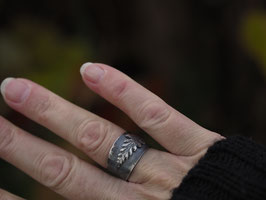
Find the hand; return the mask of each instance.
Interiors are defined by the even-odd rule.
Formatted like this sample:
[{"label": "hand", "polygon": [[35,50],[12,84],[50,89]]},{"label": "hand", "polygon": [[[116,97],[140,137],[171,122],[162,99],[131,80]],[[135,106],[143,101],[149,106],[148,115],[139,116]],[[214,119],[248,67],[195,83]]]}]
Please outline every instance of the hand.
[{"label": "hand", "polygon": [[[150,148],[143,156],[132,173],[128,182],[112,176],[61,148],[36,137],[24,131],[12,124],[0,116],[0,157],[23,171],[41,183],[68,199],[83,200],[93,199],[128,200],[156,199],[161,200],[170,199],[172,190],[177,187],[187,173],[198,161],[212,144],[223,138],[218,134],[207,130],[192,121],[168,105],[161,99],[119,71],[107,65],[86,63],[81,69],[82,78],[87,86],[123,111],[142,129],[170,152],[165,152]],[[118,137],[125,132],[122,128],[63,99],[37,84],[25,79],[13,79],[9,78],[3,82],[1,88],[5,101],[9,106],[31,119],[46,127],[84,152],[92,159],[105,168],[107,167],[107,159],[111,146]],[[0,191],[0,200],[2,195],[11,200],[20,199],[4,191]]]}]

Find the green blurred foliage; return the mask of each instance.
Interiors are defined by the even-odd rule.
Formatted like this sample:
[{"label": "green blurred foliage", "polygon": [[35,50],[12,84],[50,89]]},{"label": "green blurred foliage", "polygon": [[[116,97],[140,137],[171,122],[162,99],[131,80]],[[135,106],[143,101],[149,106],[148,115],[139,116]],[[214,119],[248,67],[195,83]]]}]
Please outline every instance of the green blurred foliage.
[{"label": "green blurred foliage", "polygon": [[259,66],[266,77],[266,15],[264,12],[260,12],[256,11],[258,12],[252,12],[248,14],[247,15],[244,19],[242,30],[244,41],[248,49],[254,58],[259,62]]},{"label": "green blurred foliage", "polygon": [[45,23],[44,21],[27,18],[21,18],[14,23],[11,29],[5,32],[2,31],[0,37],[0,64],[1,68],[11,72],[16,75],[27,78],[36,82],[64,97],[68,98],[70,84],[73,83],[73,74],[78,74],[80,65],[88,60],[92,59],[92,52],[87,40],[83,40],[79,37],[69,37],[60,32],[55,26],[50,23]]}]

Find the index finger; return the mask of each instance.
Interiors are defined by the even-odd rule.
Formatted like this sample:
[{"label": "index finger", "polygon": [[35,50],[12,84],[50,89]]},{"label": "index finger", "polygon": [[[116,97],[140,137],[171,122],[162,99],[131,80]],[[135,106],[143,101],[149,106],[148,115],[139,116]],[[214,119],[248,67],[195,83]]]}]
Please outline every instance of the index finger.
[{"label": "index finger", "polygon": [[80,70],[84,81],[87,86],[126,113],[137,125],[148,133],[163,146],[171,152],[180,155],[186,155],[188,156],[193,155],[213,143],[217,139],[218,134],[209,131],[200,126],[167,104],[160,98],[121,72],[107,65],[96,63],[85,63]]}]

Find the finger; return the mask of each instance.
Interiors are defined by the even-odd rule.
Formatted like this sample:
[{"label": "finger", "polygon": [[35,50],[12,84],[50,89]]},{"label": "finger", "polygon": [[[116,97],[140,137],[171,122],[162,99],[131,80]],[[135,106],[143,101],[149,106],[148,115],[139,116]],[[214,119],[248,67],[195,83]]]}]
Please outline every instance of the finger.
[{"label": "finger", "polygon": [[[68,102],[44,88],[28,80],[22,79],[9,79],[3,82],[2,87],[2,91],[5,100],[11,107],[48,128],[81,149],[97,162],[104,167],[107,167],[108,154],[114,142],[124,131],[124,130],[108,121],[101,118]],[[151,153],[147,152],[143,162],[140,162],[135,169],[131,177],[132,182],[141,183],[157,174],[155,174],[150,171],[145,170],[142,166],[150,164],[150,157],[155,157],[154,154],[161,155],[159,152],[151,151]],[[29,87],[29,91],[24,92],[24,95],[19,94],[25,85]],[[163,165],[156,165],[154,171],[161,170]],[[140,174],[146,173],[146,178]],[[165,163],[166,165],[170,163]]]},{"label": "finger", "polygon": [[129,190],[127,187],[127,182],[122,181],[104,173],[104,172],[93,166],[88,164],[62,149],[56,146],[31,135],[20,129],[1,117],[0,118],[0,157],[17,167],[41,183],[67,198],[68,199],[86,200],[89,199],[117,199],[120,195],[122,196]]},{"label": "finger", "polygon": [[40,124],[46,127],[78,148],[84,151],[91,158],[104,167],[106,167],[110,148],[114,142],[124,131],[123,129],[102,118],[99,117],[69,102],[31,81],[24,79],[6,79],[2,85],[2,92],[8,105],[14,109]]},{"label": "finger", "polygon": [[6,191],[1,189],[0,190],[0,199],[3,200],[23,200],[23,199]]},{"label": "finger", "polygon": [[148,133],[163,146],[170,151],[177,154],[188,155],[193,155],[202,149],[204,149],[215,141],[218,135],[203,128],[168,105],[161,99],[134,81],[124,74],[113,68],[103,64],[97,64],[87,63],[82,66],[81,71],[82,76],[85,83],[89,87],[94,91],[102,96],[113,104],[118,107],[131,117],[140,127]]}]

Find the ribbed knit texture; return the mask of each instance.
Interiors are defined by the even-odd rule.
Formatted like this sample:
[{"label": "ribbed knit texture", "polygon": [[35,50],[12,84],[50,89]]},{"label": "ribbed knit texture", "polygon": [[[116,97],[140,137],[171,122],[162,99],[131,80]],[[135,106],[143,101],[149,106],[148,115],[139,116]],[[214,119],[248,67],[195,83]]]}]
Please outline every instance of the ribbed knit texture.
[{"label": "ribbed knit texture", "polygon": [[252,141],[246,138],[238,136],[234,136],[218,142],[213,145],[195,167],[189,171],[188,175],[183,180],[179,188],[175,189],[173,195],[172,200],[266,200],[266,148],[261,145],[256,144]]}]

